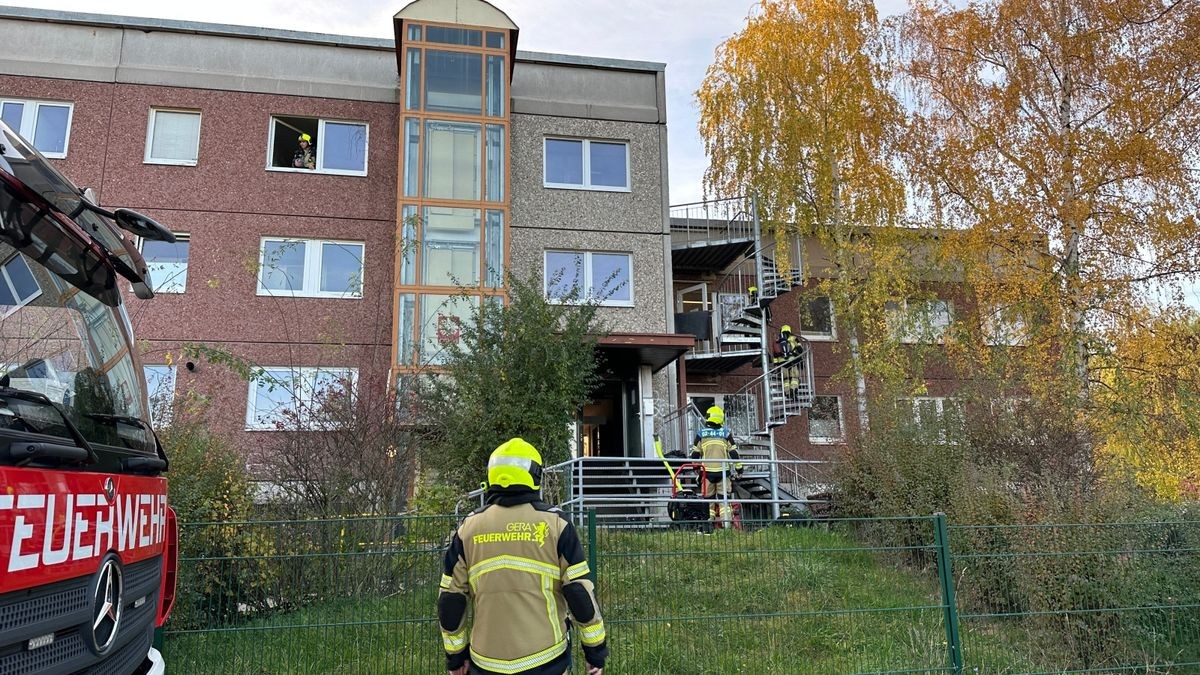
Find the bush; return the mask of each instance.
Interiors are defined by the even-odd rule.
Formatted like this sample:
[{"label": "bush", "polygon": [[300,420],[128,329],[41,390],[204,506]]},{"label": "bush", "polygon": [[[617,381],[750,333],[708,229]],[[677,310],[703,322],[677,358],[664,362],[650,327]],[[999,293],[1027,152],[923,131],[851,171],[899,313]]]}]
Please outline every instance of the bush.
[{"label": "bush", "polygon": [[170,459],[169,498],[180,522],[180,558],[177,599],[170,624],[177,629],[208,627],[242,620],[271,604],[269,598],[275,579],[271,565],[263,558],[274,551],[273,541],[260,528],[247,523],[253,506],[252,494],[241,457],[223,440],[213,435],[198,421],[178,415],[174,424],[162,431],[161,439]]}]

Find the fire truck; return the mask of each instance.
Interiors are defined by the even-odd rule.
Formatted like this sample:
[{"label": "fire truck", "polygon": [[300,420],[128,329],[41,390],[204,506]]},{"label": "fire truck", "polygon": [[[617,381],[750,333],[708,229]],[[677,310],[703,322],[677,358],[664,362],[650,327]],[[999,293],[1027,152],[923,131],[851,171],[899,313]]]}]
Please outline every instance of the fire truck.
[{"label": "fire truck", "polygon": [[147,266],[131,236],[173,242],[174,236],[159,223],[134,211],[98,207],[94,191],[75,186],[7,125],[0,121],[0,674],[163,673],[163,659],[153,647],[154,632],[168,618],[174,598],[177,551],[176,520],[167,502],[167,458],[150,423],[147,389],[123,298],[127,292],[145,300],[153,297]]}]

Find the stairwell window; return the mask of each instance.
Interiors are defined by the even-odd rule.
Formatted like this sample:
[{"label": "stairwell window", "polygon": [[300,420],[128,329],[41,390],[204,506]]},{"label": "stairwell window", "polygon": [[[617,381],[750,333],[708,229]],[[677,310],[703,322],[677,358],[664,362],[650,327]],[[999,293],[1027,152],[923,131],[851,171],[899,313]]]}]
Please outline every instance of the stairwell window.
[{"label": "stairwell window", "polygon": [[628,192],[630,188],[628,143],[622,141],[559,138],[546,138],[544,145],[544,187],[557,188]]},{"label": "stairwell window", "polygon": [[271,238],[263,238],[260,250],[258,294],[301,297],[362,298],[364,243],[358,242]]},{"label": "stairwell window", "polygon": [[832,304],[830,298],[821,296],[808,301],[802,305],[800,319],[801,335],[809,340],[820,341],[837,341]]},{"label": "stairwell window", "polygon": [[544,291],[547,299],[558,302],[580,303],[592,301],[605,306],[634,307],[631,274],[632,256],[627,253],[546,250],[545,254],[544,277]]},{"label": "stairwell window", "polygon": [[813,397],[812,407],[808,410],[809,432],[809,442],[816,444],[831,444],[843,442],[845,437],[841,400],[839,396],[822,395]]},{"label": "stairwell window", "polygon": [[29,100],[11,99],[0,97],[0,118],[14,130],[28,141],[47,158],[60,159],[66,158],[73,112],[73,104],[64,102],[53,102]]}]

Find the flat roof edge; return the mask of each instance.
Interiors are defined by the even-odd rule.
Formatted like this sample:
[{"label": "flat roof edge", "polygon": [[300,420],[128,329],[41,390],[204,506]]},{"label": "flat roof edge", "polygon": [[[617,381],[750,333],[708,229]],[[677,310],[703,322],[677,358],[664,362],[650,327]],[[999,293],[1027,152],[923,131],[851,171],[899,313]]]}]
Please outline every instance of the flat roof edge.
[{"label": "flat roof edge", "polygon": [[[238,25],[54,10],[0,5],[0,19],[9,19],[142,30],[151,30],[304,43],[320,45],[394,51],[396,42],[390,38],[373,38]],[[665,72],[666,63],[518,50],[516,54],[517,61],[633,71]]]},{"label": "flat roof edge", "polygon": [[394,51],[394,40],[386,38],[373,38],[238,25],[126,16],[6,6],[0,6],[0,19],[10,19],[142,30],[151,30],[296,42],[323,45]]},{"label": "flat roof edge", "polygon": [[532,62],[614,69],[659,72],[665,72],[666,63],[611,58],[527,51],[518,50],[516,56],[518,61]]}]

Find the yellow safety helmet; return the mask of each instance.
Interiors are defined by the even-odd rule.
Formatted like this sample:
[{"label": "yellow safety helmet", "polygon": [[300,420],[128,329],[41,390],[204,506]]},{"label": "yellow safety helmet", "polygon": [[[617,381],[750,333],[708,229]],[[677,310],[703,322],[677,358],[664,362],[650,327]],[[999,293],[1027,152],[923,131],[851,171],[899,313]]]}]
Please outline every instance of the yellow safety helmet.
[{"label": "yellow safety helmet", "polygon": [[780,329],[781,334],[782,333],[791,333],[792,331],[790,325],[783,325]]},{"label": "yellow safety helmet", "polygon": [[723,425],[725,416],[722,408],[714,405],[707,409],[706,414],[706,421],[714,424]]},{"label": "yellow safety helmet", "polygon": [[542,458],[535,447],[521,438],[512,438],[495,449],[491,455],[488,464],[488,486],[505,488],[515,485],[522,485],[539,491],[542,473]]},{"label": "yellow safety helmet", "polygon": [[311,143],[311,137],[308,133],[303,133],[299,136],[298,141],[303,141]]}]

